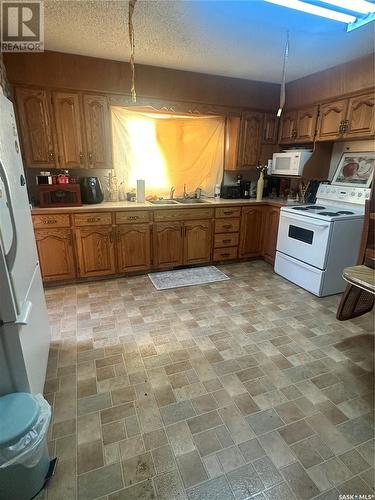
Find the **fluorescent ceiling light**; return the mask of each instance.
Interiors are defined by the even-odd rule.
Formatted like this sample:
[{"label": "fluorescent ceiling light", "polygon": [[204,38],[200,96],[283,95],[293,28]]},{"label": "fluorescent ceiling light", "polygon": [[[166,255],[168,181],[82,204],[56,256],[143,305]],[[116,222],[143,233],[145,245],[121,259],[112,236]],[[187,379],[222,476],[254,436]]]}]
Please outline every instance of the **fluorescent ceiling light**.
[{"label": "fluorescent ceiling light", "polygon": [[354,22],[356,19],[356,17],[351,15],[346,14],[307,3],[299,0],[265,0],[266,2],[279,5],[297,10],[319,16],[327,18],[348,24]]},{"label": "fluorescent ceiling light", "polygon": [[365,0],[318,0],[320,1],[337,7],[355,12],[362,14],[366,14],[370,13],[375,12],[375,4],[369,2]]}]

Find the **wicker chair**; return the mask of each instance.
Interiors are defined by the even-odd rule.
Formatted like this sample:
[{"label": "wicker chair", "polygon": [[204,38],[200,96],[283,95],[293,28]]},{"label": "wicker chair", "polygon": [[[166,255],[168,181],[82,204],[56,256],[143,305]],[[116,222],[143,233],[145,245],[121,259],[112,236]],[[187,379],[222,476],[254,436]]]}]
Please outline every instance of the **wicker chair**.
[{"label": "wicker chair", "polygon": [[[342,321],[354,318],[370,312],[373,308],[375,302],[375,298],[374,294],[349,283],[344,292],[339,305],[336,316],[338,320]],[[365,211],[365,218],[360,251],[357,264],[360,265],[364,264],[374,270],[375,256],[375,206],[373,193],[374,191],[374,185],[372,188],[370,200],[366,202]]]}]

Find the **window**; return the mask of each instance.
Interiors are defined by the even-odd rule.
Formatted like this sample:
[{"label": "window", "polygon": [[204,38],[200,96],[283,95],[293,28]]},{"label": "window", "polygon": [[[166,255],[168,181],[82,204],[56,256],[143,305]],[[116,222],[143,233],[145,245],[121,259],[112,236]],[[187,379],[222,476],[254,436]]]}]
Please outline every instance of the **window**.
[{"label": "window", "polygon": [[202,115],[197,116],[144,111],[115,106],[111,108],[112,114],[113,154],[115,172],[119,182],[124,181],[126,189],[136,188],[136,179],[146,179],[146,194],[168,196],[172,185],[176,190],[176,195],[182,194],[184,183],[190,194],[198,187],[202,188],[205,195],[213,196],[215,184],[221,184],[223,170],[225,117]]}]

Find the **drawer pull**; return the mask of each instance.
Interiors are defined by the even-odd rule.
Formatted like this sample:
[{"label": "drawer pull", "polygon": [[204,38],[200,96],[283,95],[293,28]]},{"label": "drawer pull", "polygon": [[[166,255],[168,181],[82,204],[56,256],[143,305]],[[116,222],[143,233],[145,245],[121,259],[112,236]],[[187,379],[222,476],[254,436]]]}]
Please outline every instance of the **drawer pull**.
[{"label": "drawer pull", "polygon": [[137,216],[129,216],[129,220],[136,220],[140,218]]},{"label": "drawer pull", "polygon": [[87,222],[94,223],[94,222],[98,222],[100,221],[100,217],[89,217],[88,219],[87,217]]},{"label": "drawer pull", "polygon": [[222,228],[228,229],[232,228],[232,225],[230,224],[226,224],[222,226],[224,227]]},{"label": "drawer pull", "polygon": [[231,239],[227,239],[223,240],[223,243],[230,243],[231,241]]},{"label": "drawer pull", "polygon": [[43,224],[56,224],[58,221],[55,219],[44,219],[42,220]]},{"label": "drawer pull", "polygon": [[230,253],[224,253],[220,254],[222,257],[227,257],[231,255]]},{"label": "drawer pull", "polygon": [[224,215],[232,215],[233,213],[233,211],[224,211],[224,213],[223,211]]}]

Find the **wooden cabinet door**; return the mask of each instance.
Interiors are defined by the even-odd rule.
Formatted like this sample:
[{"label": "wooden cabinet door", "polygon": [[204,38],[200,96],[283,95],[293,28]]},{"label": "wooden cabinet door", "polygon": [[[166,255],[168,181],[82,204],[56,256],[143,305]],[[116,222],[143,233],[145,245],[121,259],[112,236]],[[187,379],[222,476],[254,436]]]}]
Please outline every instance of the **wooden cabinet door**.
[{"label": "wooden cabinet door", "polygon": [[239,257],[253,257],[261,255],[262,245],[262,221],[263,207],[244,207],[242,212],[240,234]]},{"label": "wooden cabinet door", "polygon": [[314,140],[316,128],[317,114],[318,109],[316,105],[298,110],[296,120],[296,133],[295,142],[313,142]]},{"label": "wooden cabinet door", "polygon": [[287,112],[282,115],[280,126],[279,143],[287,143],[285,144],[293,143],[295,139],[296,129],[296,114],[293,110],[293,112]]},{"label": "wooden cabinet door", "polygon": [[279,223],[280,209],[277,207],[267,207],[264,209],[263,226],[263,243],[262,254],[265,260],[273,265],[275,259],[278,230]]},{"label": "wooden cabinet door", "polygon": [[78,93],[73,93],[53,92],[53,98],[54,110],[56,122],[57,137],[59,152],[60,167],[68,169],[73,168],[86,168],[86,158],[82,132],[81,122],[80,97]]},{"label": "wooden cabinet door", "polygon": [[182,265],[183,261],[183,222],[158,222],[153,225],[154,257],[154,264],[158,267],[170,267]]},{"label": "wooden cabinet door", "polygon": [[117,231],[117,248],[118,268],[119,272],[126,272],[131,271],[146,270],[151,267],[151,228],[150,224],[146,223],[144,224],[127,224],[118,226]]},{"label": "wooden cabinet door", "polygon": [[112,226],[94,226],[92,227],[82,227],[76,228],[76,238],[79,274],[81,277],[85,277],[115,274],[115,262],[113,238],[113,231]]},{"label": "wooden cabinet door", "polygon": [[348,101],[344,99],[320,105],[319,121],[317,133],[317,140],[334,140],[342,136],[342,133],[340,129],[343,121],[345,120],[346,116]]},{"label": "wooden cabinet door", "polygon": [[42,276],[44,281],[56,281],[60,280],[71,279],[76,276],[73,250],[72,235],[71,230],[67,228],[56,228],[52,229],[36,229],[35,234],[41,270]]},{"label": "wooden cabinet door", "polygon": [[50,105],[50,94],[45,90],[21,88],[16,88],[15,93],[19,120],[21,141],[23,146],[23,155],[26,167],[42,169],[57,168],[57,155],[55,149],[53,129]]},{"label": "wooden cabinet door", "polygon": [[279,119],[276,115],[276,113],[266,113],[264,116],[263,135],[262,142],[265,144],[276,144],[278,137]]},{"label": "wooden cabinet door", "polygon": [[107,99],[105,96],[86,95],[83,97],[87,151],[87,163],[90,168],[112,168],[111,136],[109,111]]},{"label": "wooden cabinet door", "polygon": [[212,233],[212,225],[210,220],[202,220],[200,221],[192,221],[184,223],[184,264],[192,264],[209,262],[211,257]]},{"label": "wooden cabinet door", "polygon": [[261,147],[261,143],[263,132],[263,114],[256,112],[247,112],[243,114],[241,125],[241,149],[239,165],[242,168],[254,167],[258,165],[260,157]]},{"label": "wooden cabinet door", "polygon": [[375,131],[375,104],[374,93],[369,94],[349,99],[347,118],[347,126],[345,134],[345,137],[369,137],[373,138]]}]

